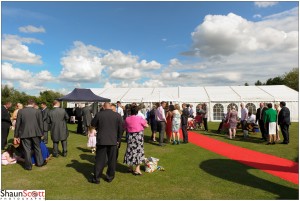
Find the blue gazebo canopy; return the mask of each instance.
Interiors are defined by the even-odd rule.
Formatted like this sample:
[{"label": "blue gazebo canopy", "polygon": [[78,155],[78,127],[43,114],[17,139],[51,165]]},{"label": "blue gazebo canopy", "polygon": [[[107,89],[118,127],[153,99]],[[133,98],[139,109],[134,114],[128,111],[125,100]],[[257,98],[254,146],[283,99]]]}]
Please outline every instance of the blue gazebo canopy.
[{"label": "blue gazebo canopy", "polygon": [[72,92],[58,99],[60,101],[78,102],[108,102],[112,101],[110,99],[101,97],[96,95],[89,89],[87,89],[75,88]]}]

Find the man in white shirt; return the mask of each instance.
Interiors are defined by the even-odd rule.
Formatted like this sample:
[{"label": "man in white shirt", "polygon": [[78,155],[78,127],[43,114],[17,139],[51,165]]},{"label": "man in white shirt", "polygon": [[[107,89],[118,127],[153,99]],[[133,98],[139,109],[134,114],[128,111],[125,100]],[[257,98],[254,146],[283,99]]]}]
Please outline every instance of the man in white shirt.
[{"label": "man in white shirt", "polygon": [[192,104],[190,104],[190,110],[189,111],[190,117],[194,118],[196,115],[195,111]]},{"label": "man in white shirt", "polygon": [[159,146],[165,146],[164,142],[163,144],[165,130],[166,126],[166,122],[165,111],[164,109],[166,105],[166,102],[164,101],[162,101],[160,106],[156,111],[155,116],[157,123],[158,121],[159,133]]},{"label": "man in white shirt", "polygon": [[117,113],[118,113],[123,117],[124,116],[124,112],[120,101],[117,101],[117,104],[116,109]]},{"label": "man in white shirt", "polygon": [[247,123],[248,113],[248,109],[246,108],[244,103],[242,102],[240,106],[241,106],[241,123],[243,132],[244,138],[247,138],[248,136]]}]

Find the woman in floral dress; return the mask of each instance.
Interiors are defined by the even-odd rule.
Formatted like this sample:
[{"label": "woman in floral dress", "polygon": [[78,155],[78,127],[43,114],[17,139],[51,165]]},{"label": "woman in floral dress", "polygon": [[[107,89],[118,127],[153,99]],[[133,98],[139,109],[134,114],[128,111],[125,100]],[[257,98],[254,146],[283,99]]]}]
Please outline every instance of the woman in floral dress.
[{"label": "woman in floral dress", "polygon": [[[128,134],[127,147],[126,152],[124,158],[124,163],[128,165],[129,167],[129,172],[131,172],[135,175],[142,175],[140,168],[140,165],[144,159],[144,128],[149,126],[148,125],[146,121],[146,120],[139,116],[137,116],[139,108],[137,106],[133,106],[131,109],[131,116],[127,117],[125,120],[125,127]],[[133,170],[133,166],[136,166],[135,170]]]}]

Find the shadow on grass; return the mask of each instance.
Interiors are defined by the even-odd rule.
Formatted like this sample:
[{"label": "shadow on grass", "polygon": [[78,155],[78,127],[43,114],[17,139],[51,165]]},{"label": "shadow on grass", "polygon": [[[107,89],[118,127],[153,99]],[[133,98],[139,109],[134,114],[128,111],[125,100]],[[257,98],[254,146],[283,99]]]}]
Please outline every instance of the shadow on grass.
[{"label": "shadow on grass", "polygon": [[262,190],[269,192],[273,194],[278,195],[278,199],[298,199],[298,190],[281,185],[255,176],[248,173],[248,170],[253,168],[236,162],[228,159],[213,159],[207,160],[202,162],[199,167],[206,172],[212,175],[228,181],[233,182]]},{"label": "shadow on grass", "polygon": [[[145,135],[144,136],[144,143],[146,143],[158,146],[159,134],[158,132],[156,135],[156,138],[157,142],[153,142],[151,138],[151,136]],[[166,139],[166,134],[165,137]]]},{"label": "shadow on grass", "polygon": [[79,173],[83,174],[84,176],[87,180],[91,179],[93,175],[92,176],[91,170],[93,170],[94,166],[94,165],[90,163],[86,163],[80,162],[77,160],[71,160],[71,163],[66,165],[66,167],[70,167],[73,168]]},{"label": "shadow on grass", "polygon": [[[122,173],[128,173],[128,167],[121,162],[118,162],[123,160],[123,157],[120,157],[120,159],[117,163],[116,167],[116,171]],[[87,154],[81,154],[80,157],[81,160],[84,160],[89,162],[93,164],[95,164],[95,155]]]},{"label": "shadow on grass", "polygon": [[81,151],[87,153],[85,152],[90,152],[91,154],[91,149],[89,148],[75,147]]},{"label": "shadow on grass", "polygon": [[95,155],[87,154],[80,154],[80,158],[83,160],[85,160],[89,162],[94,164],[95,162]]}]

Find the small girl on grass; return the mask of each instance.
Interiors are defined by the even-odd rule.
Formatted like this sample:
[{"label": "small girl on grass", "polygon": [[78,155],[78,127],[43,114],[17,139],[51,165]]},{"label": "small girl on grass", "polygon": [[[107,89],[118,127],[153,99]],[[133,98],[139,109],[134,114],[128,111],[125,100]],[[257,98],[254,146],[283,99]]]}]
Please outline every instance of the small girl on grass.
[{"label": "small girl on grass", "polygon": [[14,154],[15,149],[13,145],[9,145],[5,152],[4,151],[1,157],[1,163],[2,165],[6,165],[15,164],[17,161],[17,159]]},{"label": "small girl on grass", "polygon": [[88,130],[88,140],[87,147],[93,148],[92,149],[92,153],[95,153],[96,149],[96,134],[97,132],[95,128],[91,126],[90,126]]}]

